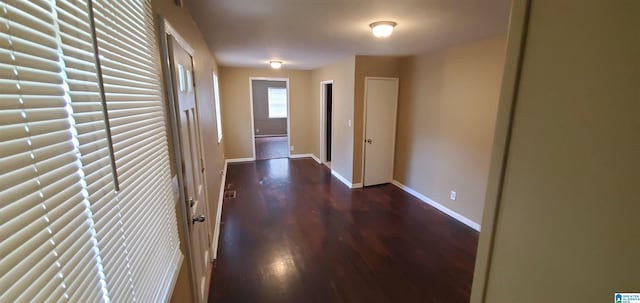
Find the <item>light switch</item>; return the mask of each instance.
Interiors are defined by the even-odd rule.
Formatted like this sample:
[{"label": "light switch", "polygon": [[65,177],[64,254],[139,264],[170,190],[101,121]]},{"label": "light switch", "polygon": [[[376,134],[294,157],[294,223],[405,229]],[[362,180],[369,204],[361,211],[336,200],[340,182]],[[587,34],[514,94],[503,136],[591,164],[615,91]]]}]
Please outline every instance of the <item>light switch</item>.
[{"label": "light switch", "polygon": [[348,127],[351,127],[352,125],[352,124],[351,120],[348,120]]}]

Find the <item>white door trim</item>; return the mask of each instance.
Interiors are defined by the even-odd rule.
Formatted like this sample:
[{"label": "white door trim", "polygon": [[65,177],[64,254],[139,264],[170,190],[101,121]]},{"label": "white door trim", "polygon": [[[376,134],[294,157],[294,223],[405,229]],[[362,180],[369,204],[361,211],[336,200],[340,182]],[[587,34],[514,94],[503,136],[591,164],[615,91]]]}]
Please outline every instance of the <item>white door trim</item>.
[{"label": "white door trim", "polygon": [[287,157],[291,157],[291,136],[290,125],[291,121],[290,106],[290,82],[289,78],[265,77],[249,77],[249,92],[250,98],[249,98],[251,117],[251,130],[252,152],[253,150],[252,159],[256,161],[255,135],[254,115],[253,98],[253,80],[276,81],[282,81],[286,83],[287,95],[287,153],[288,153]]},{"label": "white door trim", "polygon": [[189,55],[193,57],[195,52],[194,50],[186,41],[175,29],[165,18],[164,20],[165,32],[169,34],[175,38],[178,43]]},{"label": "white door trim", "polygon": [[[332,84],[332,100],[333,98],[333,92],[334,80],[325,80],[320,82],[320,123],[319,127],[320,131],[320,149],[319,154],[321,163],[327,162],[326,147],[326,110],[326,97],[325,84]],[[332,137],[331,135],[332,143],[332,151],[333,151],[333,124],[332,127]],[[333,114],[333,101],[332,103],[332,116]],[[333,160],[333,152],[331,153],[332,158]]]},{"label": "white door trim", "polygon": [[364,94],[363,124],[363,128],[361,142],[362,146],[361,163],[361,171],[362,183],[365,187],[365,159],[366,155],[365,151],[366,147],[366,138],[367,106],[367,80],[391,80],[395,81],[396,87],[396,92],[394,106],[394,112],[393,135],[392,139],[394,147],[393,147],[391,155],[391,161],[392,173],[389,180],[394,180],[395,156],[396,135],[397,127],[397,111],[398,105],[399,83],[399,78],[395,77],[365,77]]}]

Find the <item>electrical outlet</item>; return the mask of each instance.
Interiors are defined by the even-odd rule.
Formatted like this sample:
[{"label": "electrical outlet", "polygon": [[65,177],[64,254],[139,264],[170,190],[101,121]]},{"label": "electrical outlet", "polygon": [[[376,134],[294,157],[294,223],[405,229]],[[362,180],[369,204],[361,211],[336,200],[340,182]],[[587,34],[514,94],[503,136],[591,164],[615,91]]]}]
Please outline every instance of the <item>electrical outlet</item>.
[{"label": "electrical outlet", "polygon": [[350,120],[348,120],[348,127],[351,127],[352,125],[352,121]]},{"label": "electrical outlet", "polygon": [[456,191],[451,191],[450,194],[450,199],[454,201],[456,200],[456,195],[457,195]]},{"label": "electrical outlet", "polygon": [[258,127],[256,130],[256,133],[260,133],[260,129]]},{"label": "electrical outlet", "polygon": [[290,147],[290,151],[294,151],[294,147],[292,144]]}]

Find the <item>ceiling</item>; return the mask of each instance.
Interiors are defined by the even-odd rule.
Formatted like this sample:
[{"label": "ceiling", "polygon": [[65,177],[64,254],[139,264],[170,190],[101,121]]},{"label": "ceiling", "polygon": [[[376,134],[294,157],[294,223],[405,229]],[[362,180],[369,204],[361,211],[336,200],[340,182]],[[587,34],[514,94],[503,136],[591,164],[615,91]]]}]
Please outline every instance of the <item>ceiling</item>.
[{"label": "ceiling", "polygon": [[[284,60],[283,68],[296,69],[313,69],[351,55],[411,55],[451,45],[506,33],[511,0],[186,0],[186,5],[194,17],[219,65],[224,66],[266,67],[269,60]],[[398,23],[393,35],[383,39],[373,37],[368,26],[371,22],[389,19]]]}]

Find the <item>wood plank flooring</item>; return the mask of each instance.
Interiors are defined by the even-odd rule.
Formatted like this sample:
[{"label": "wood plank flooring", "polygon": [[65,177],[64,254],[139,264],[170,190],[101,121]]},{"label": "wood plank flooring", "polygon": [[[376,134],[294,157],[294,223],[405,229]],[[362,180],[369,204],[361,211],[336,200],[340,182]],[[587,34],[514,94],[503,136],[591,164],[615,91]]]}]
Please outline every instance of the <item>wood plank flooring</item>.
[{"label": "wood plank flooring", "polygon": [[288,136],[278,136],[276,137],[261,137],[255,138],[256,160],[272,159],[281,158],[288,158]]},{"label": "wood plank flooring", "polygon": [[334,177],[326,167],[310,159],[276,159],[228,165],[226,188],[237,191],[237,198],[224,200],[218,256],[213,272],[209,302],[225,303],[244,302],[469,302],[478,233],[417,199],[391,184],[351,190]]}]

